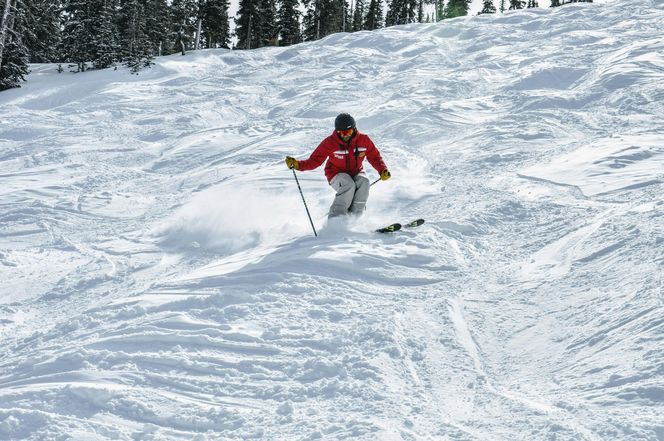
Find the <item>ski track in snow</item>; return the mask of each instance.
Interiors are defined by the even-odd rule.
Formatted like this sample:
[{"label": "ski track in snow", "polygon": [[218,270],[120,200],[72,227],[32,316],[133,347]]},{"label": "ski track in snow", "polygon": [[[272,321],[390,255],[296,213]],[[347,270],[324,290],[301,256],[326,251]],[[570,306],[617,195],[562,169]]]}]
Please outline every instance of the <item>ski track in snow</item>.
[{"label": "ski track in snow", "polygon": [[[35,65],[24,87],[0,95],[0,440],[223,440],[227,439],[506,440],[664,440],[663,273],[664,103],[664,11],[660,2],[636,0],[628,11],[620,2],[527,10],[335,36],[291,47],[241,51],[216,50],[159,58],[155,67],[134,77],[123,70],[58,75],[50,65]],[[359,221],[326,224],[326,212],[332,195],[320,171],[298,174],[320,236],[313,237],[295,182],[282,161],[288,153],[303,158],[330,130],[335,115],[345,110],[356,116],[360,129],[373,136],[394,176],[374,186],[366,215]],[[425,217],[424,226],[389,236],[372,233],[375,226]]]}]

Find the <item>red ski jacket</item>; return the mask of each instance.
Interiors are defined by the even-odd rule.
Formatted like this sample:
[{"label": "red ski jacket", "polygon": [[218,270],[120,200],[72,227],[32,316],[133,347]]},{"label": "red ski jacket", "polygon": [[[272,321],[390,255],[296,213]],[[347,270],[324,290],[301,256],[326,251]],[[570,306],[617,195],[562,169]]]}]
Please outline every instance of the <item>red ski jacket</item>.
[{"label": "red ski jacket", "polygon": [[299,161],[299,171],[313,170],[318,167],[327,159],[325,167],[325,174],[329,183],[338,173],[347,173],[352,176],[354,176],[363,171],[363,161],[366,157],[375,170],[379,173],[388,168],[383,161],[379,151],[368,136],[357,131],[347,144],[334,132],[320,143],[308,159]]}]

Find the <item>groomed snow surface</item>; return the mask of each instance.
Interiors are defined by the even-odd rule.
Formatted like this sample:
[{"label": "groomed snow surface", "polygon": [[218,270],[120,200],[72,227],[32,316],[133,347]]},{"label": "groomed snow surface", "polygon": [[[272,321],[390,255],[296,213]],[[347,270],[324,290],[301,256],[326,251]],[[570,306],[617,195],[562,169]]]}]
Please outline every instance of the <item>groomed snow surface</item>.
[{"label": "groomed snow surface", "polygon": [[[243,51],[212,50],[160,58],[154,68],[133,76],[124,69],[58,74],[53,65],[36,65],[23,88],[0,93],[0,439],[5,440],[511,440],[664,440],[664,8],[661,1],[636,0],[527,10],[331,36],[320,41],[290,47]],[[297,174],[320,237],[314,237],[292,174],[282,162],[286,154],[304,158],[331,129],[335,115],[349,111],[380,148],[394,178],[374,185],[366,214],[361,219],[329,224],[325,216],[333,195],[320,170]],[[382,224],[424,217],[428,222],[415,230],[385,236],[371,231]]]}]

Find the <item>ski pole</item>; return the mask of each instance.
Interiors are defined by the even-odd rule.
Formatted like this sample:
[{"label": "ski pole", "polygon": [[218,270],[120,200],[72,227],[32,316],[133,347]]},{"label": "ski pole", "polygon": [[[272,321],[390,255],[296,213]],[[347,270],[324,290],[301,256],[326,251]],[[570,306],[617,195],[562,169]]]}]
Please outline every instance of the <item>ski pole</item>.
[{"label": "ski pole", "polygon": [[378,179],[371,183],[370,186],[372,186],[377,183],[382,179],[380,178],[378,178]]},{"label": "ski pole", "polygon": [[315,236],[317,237],[317,233],[312,219],[309,211],[301,188],[294,168],[292,166],[291,168],[296,182],[306,210],[309,219]]}]

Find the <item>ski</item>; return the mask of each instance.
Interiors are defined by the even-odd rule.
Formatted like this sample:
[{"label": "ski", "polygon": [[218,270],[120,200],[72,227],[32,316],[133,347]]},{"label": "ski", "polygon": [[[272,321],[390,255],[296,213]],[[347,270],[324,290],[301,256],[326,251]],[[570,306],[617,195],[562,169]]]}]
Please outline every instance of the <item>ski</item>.
[{"label": "ski", "polygon": [[397,231],[401,229],[402,225],[399,223],[394,223],[387,226],[377,229],[376,232],[383,233],[388,233]]},{"label": "ski", "polygon": [[413,228],[422,225],[425,221],[421,218],[403,224],[399,223],[394,223],[389,225],[382,228],[377,229],[376,232],[383,233],[389,233],[398,231],[404,228]]},{"label": "ski", "polygon": [[403,227],[410,228],[416,227],[421,225],[425,223],[425,220],[421,218],[414,220],[403,225]]}]

